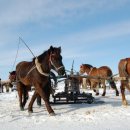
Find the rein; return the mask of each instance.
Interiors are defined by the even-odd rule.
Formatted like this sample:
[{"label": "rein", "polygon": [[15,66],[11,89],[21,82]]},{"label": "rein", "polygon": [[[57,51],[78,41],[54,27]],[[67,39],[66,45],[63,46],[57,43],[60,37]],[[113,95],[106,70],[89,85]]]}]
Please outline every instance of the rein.
[{"label": "rein", "polygon": [[26,46],[33,56],[34,57],[36,56],[34,54],[29,47],[21,37],[19,37],[19,41],[16,54],[12,68],[12,71],[15,65],[16,61],[16,60],[18,56],[19,50],[20,47],[19,47],[22,40],[22,43]]}]

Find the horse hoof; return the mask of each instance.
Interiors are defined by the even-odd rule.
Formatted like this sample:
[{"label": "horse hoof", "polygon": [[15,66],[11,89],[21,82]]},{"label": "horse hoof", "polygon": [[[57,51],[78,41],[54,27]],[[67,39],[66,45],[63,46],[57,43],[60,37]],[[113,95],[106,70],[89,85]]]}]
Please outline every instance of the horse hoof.
[{"label": "horse hoof", "polygon": [[21,109],[19,110],[24,111],[24,108],[22,107],[19,108]]},{"label": "horse hoof", "polygon": [[29,96],[26,96],[26,100],[30,99],[29,98]]},{"label": "horse hoof", "polygon": [[102,96],[105,96],[106,93],[103,93]]},{"label": "horse hoof", "polygon": [[57,115],[53,112],[48,114],[51,116],[53,116]]},{"label": "horse hoof", "polygon": [[29,114],[33,113],[33,110],[28,110],[28,113],[31,113]]},{"label": "horse hoof", "polygon": [[124,100],[123,102],[122,100],[122,105],[124,106],[128,106],[128,102]]},{"label": "horse hoof", "polygon": [[116,93],[116,96],[119,96],[119,93]]},{"label": "horse hoof", "polygon": [[98,94],[100,93],[96,93],[96,96],[100,95]]},{"label": "horse hoof", "polygon": [[119,94],[116,94],[116,96],[119,96]]},{"label": "horse hoof", "polygon": [[39,103],[36,104],[40,107],[41,107],[41,104]]},{"label": "horse hoof", "polygon": [[28,111],[28,115],[31,116],[33,112],[32,111]]},{"label": "horse hoof", "polygon": [[93,91],[96,92],[95,88]]}]

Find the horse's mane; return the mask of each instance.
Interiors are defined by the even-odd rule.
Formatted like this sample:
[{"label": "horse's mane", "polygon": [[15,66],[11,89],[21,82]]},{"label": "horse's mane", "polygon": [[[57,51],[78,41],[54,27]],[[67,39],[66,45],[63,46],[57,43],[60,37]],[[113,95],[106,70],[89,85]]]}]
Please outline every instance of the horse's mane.
[{"label": "horse's mane", "polygon": [[90,68],[93,68],[93,66],[89,64],[84,64],[82,65],[86,66]]},{"label": "horse's mane", "polygon": [[[49,50],[44,51],[42,54],[41,53],[38,57],[37,55],[38,58],[39,63],[40,62],[44,59],[47,54],[48,54]],[[35,57],[31,60],[33,60],[34,63],[36,58],[37,57]]]},{"label": "horse's mane", "polygon": [[[42,54],[38,56],[38,61],[40,62],[44,59],[47,54],[49,54],[55,50],[55,49],[58,50],[57,52],[61,53],[61,48],[60,47],[58,48],[51,46],[50,47],[50,48],[42,53]],[[34,57],[33,60],[34,63],[36,57]]]},{"label": "horse's mane", "polygon": [[15,75],[16,73],[16,71],[12,71],[8,73],[10,73],[10,75]]},{"label": "horse's mane", "polygon": [[[41,62],[45,57],[48,53],[48,51],[46,51],[44,52],[38,56],[38,61]],[[34,60],[32,61],[34,61],[36,57],[32,59]]]}]

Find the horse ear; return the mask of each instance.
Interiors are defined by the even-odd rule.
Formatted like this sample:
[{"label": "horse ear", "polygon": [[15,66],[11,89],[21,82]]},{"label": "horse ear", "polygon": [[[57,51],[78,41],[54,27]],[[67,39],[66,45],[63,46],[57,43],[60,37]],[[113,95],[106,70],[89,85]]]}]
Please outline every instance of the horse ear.
[{"label": "horse ear", "polygon": [[53,50],[54,49],[53,46],[50,46],[50,50]]},{"label": "horse ear", "polygon": [[59,47],[59,50],[61,54],[61,47]]},{"label": "horse ear", "polygon": [[54,49],[53,46],[50,46],[49,52],[53,53]]}]

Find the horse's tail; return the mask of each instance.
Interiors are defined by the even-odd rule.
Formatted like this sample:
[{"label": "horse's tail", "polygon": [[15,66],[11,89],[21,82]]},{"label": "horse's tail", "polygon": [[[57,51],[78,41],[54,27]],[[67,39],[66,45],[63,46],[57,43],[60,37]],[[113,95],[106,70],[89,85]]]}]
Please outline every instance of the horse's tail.
[{"label": "horse's tail", "polygon": [[[130,69],[128,68],[130,64],[129,65],[130,58],[128,58],[120,60],[118,67],[119,71],[119,76],[121,77],[125,77],[126,78],[125,82],[127,83],[126,87],[129,91],[130,89],[130,74],[128,70]],[[121,83],[125,81],[121,80]]]},{"label": "horse's tail", "polygon": [[110,78],[109,77],[108,82],[111,87],[111,88],[116,89],[116,85],[112,76],[113,76],[112,70],[109,68],[109,74],[108,74]]},{"label": "horse's tail", "polygon": [[129,76],[127,72],[127,63],[128,65],[127,59],[124,59],[120,60],[118,67],[120,77],[121,76],[129,77],[127,76]]},{"label": "horse's tail", "polygon": [[113,79],[114,78],[110,78],[108,81],[111,87],[111,88],[116,89],[116,85]]}]

